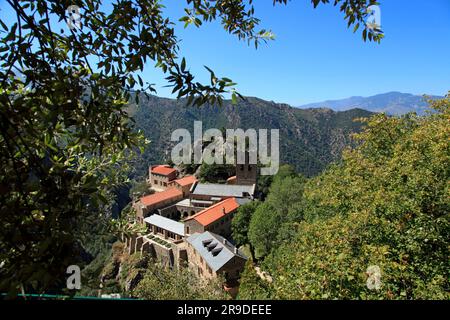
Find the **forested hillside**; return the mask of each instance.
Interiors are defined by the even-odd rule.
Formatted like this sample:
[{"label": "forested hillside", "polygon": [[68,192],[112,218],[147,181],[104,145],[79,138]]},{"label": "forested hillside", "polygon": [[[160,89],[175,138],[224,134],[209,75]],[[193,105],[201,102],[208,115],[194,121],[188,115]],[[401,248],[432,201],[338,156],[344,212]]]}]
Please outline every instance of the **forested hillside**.
[{"label": "forested hillside", "polygon": [[[341,162],[333,164],[318,176],[307,178],[288,165],[281,166],[278,174],[268,180],[268,194],[264,201],[254,201],[240,207],[232,222],[233,241],[251,257],[241,278],[239,299],[449,299],[449,229],[450,134],[448,125],[450,118],[450,98],[432,102],[436,114],[424,117],[409,115],[394,117],[377,114],[365,120],[365,128],[354,138],[358,145],[344,151]],[[151,299],[170,297],[204,299],[206,291],[208,298],[224,298],[217,292],[217,283],[204,287],[196,285],[189,273],[175,275],[166,272],[151,261],[145,262],[124,256],[121,262],[113,254],[102,270],[103,292],[120,292],[125,295]],[[120,263],[130,269],[129,276],[117,281],[117,275]],[[133,284],[133,289],[126,289],[129,283]]]},{"label": "forested hillside", "polygon": [[[427,100],[424,96],[398,92],[387,92],[389,93],[378,94],[373,96],[367,97],[356,96],[344,99],[336,100],[331,100],[307,104],[300,107],[301,108],[329,108],[336,111],[343,111],[355,108],[359,108],[373,112],[379,113],[384,112],[390,115],[402,115],[411,112],[415,112],[420,115],[424,115],[429,110]],[[430,96],[430,98],[437,99],[443,96]]]},{"label": "forested hillside", "polygon": [[361,123],[353,121],[357,118],[370,116],[370,112],[358,109],[341,112],[335,112],[328,109],[312,109],[304,110],[291,107],[285,104],[279,104],[250,97],[240,100],[235,106],[228,100],[224,101],[223,106],[186,107],[184,99],[180,101],[152,96],[147,98],[142,96],[138,105],[134,104],[130,109],[138,128],[142,129],[145,135],[151,142],[143,155],[135,160],[136,175],[145,174],[148,165],[168,161],[170,157],[170,151],[176,143],[170,141],[171,134],[175,129],[182,128],[188,129],[192,135],[194,122],[200,119],[203,123],[203,131],[209,128],[276,129],[280,129],[280,161],[294,166],[296,170],[307,176],[312,176],[320,172],[330,163],[338,159],[344,147],[350,144],[349,134],[360,129]]},{"label": "forested hillside", "polygon": [[249,246],[255,257],[254,261],[267,275],[263,281],[250,263],[241,280],[240,297],[246,299],[427,299],[449,299],[449,259],[450,165],[450,98],[432,102],[433,108],[439,113],[425,117],[409,115],[398,118],[378,114],[369,119],[363,132],[358,135],[359,146],[344,152],[342,163],[334,165],[317,177],[306,179],[285,168],[274,178],[266,201],[241,207],[233,221],[233,238],[241,245]]}]

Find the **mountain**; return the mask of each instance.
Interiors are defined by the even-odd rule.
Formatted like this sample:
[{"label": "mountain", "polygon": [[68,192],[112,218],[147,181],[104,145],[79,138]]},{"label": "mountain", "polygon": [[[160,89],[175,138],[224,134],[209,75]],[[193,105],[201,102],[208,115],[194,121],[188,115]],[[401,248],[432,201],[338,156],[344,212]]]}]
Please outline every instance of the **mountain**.
[{"label": "mountain", "polygon": [[[407,93],[394,92],[390,92],[367,97],[356,96],[339,100],[331,100],[303,105],[299,107],[303,109],[312,108],[329,108],[336,111],[343,111],[355,108],[359,108],[373,112],[384,112],[391,115],[401,115],[413,111],[420,115],[424,114],[427,109],[427,104],[423,96],[415,95]],[[431,98],[443,98],[436,96],[431,96]]]},{"label": "mountain", "polygon": [[260,129],[280,129],[280,162],[292,164],[299,171],[309,177],[320,172],[329,164],[339,158],[344,147],[350,144],[350,133],[360,130],[361,124],[352,120],[356,118],[367,117],[373,113],[360,109],[355,109],[342,112],[336,112],[329,109],[311,109],[305,110],[252,97],[248,97],[234,105],[228,100],[224,101],[223,106],[186,107],[185,101],[163,98],[154,96],[146,97],[142,96],[138,105],[132,105],[129,110],[136,122],[136,126],[143,131],[146,137],[152,141],[144,153],[135,163],[136,175],[144,175],[150,164],[165,162],[170,159],[170,151],[176,143],[170,140],[171,134],[175,129],[182,128],[188,129],[193,137],[193,125],[195,120],[202,120],[204,133],[207,128],[240,128],[245,130],[249,128]]}]

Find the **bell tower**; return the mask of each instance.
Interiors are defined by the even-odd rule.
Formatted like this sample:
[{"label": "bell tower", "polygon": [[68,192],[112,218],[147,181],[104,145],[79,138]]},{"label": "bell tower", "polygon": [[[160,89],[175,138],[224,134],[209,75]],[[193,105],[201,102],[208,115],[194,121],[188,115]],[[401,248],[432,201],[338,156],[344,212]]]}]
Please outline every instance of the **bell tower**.
[{"label": "bell tower", "polygon": [[245,163],[243,164],[238,164],[237,161],[237,156],[235,161],[236,169],[236,184],[241,185],[252,185],[256,184],[257,180],[257,171],[258,169],[257,164],[250,164],[249,161],[249,152],[247,149],[245,152]]}]

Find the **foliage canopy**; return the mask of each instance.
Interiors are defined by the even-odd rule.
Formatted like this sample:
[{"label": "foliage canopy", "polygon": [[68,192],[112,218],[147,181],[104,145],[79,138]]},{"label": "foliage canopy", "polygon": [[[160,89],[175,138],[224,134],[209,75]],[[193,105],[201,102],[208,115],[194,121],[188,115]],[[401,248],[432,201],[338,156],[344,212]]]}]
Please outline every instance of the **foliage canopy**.
[{"label": "foliage canopy", "polygon": [[[449,271],[448,264],[450,236],[450,188],[450,133],[448,124],[450,119],[450,95],[441,100],[429,101],[434,113],[421,117],[411,114],[400,117],[389,117],[381,113],[365,120],[367,125],[364,131],[356,135],[359,145],[344,152],[342,164],[335,165],[321,175],[306,182],[304,186],[302,197],[296,200],[292,198],[299,188],[288,190],[293,181],[290,177],[281,181],[278,193],[269,192],[268,201],[273,197],[279,201],[291,196],[290,207],[282,210],[283,218],[265,202],[258,208],[250,223],[250,240],[257,249],[260,242],[265,245],[261,251],[265,257],[262,266],[273,278],[270,294],[270,298],[297,299],[449,299]],[[261,237],[252,237],[252,224],[271,223],[288,221],[278,229],[284,241],[266,241]],[[371,265],[381,269],[381,288],[370,290],[366,284],[368,278],[368,269]],[[252,286],[249,291],[241,290],[241,298],[252,298],[267,294],[267,288],[258,293],[257,286]],[[260,209],[263,213],[264,220],[257,215]],[[297,218],[293,221],[288,220],[289,214]],[[292,195],[286,195],[283,189]]]},{"label": "foliage canopy", "polygon": [[[109,213],[114,188],[126,182],[127,160],[145,143],[142,135],[134,129],[133,123],[126,111],[132,90],[154,92],[153,86],[143,81],[139,74],[147,62],[152,62],[166,74],[168,83],[179,98],[186,97],[196,105],[220,102],[222,94],[230,90],[235,101],[234,83],[226,77],[218,78],[210,68],[210,84],[196,82],[184,58],[179,57],[179,40],[176,36],[173,22],[164,16],[162,3],[157,0],[115,0],[108,7],[100,0],[47,1],[43,0],[5,0],[14,14],[10,24],[0,19],[0,107],[0,211],[2,223],[0,229],[1,290],[17,291],[19,287],[40,292],[63,285],[67,265],[74,264],[73,257],[77,255],[76,244],[85,232],[89,232],[89,226]],[[273,37],[270,31],[258,29],[259,20],[255,17],[251,1],[200,1],[186,0],[186,16],[180,18],[188,25],[219,20],[227,32],[255,44]],[[349,24],[361,23],[367,14],[366,7],[375,1],[354,0],[339,2]],[[81,10],[81,28],[67,28],[66,24],[70,19],[67,7],[77,5]],[[313,1],[315,5],[329,1]]]}]

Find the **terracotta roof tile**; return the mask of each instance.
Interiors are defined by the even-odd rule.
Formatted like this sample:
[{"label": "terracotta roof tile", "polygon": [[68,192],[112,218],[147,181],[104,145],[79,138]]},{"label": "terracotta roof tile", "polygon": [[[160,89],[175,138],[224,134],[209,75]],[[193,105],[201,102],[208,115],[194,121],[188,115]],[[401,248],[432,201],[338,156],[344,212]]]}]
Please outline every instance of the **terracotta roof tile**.
[{"label": "terracotta roof tile", "polygon": [[142,197],[140,200],[141,203],[146,206],[154,205],[167,200],[174,199],[175,199],[183,195],[181,191],[176,188],[169,188],[164,191],[160,192],[157,192],[153,194]]},{"label": "terracotta roof tile", "polygon": [[187,176],[176,180],[173,181],[181,186],[186,186],[192,184],[197,181],[196,177],[192,175],[191,176]]},{"label": "terracotta roof tile", "polygon": [[177,171],[176,169],[163,165],[158,165],[152,168],[151,167],[151,172],[157,174],[166,176],[171,174]]},{"label": "terracotta roof tile", "polygon": [[235,211],[239,206],[239,204],[234,197],[223,200],[199,212],[187,219],[187,220],[194,219],[198,222],[204,226],[207,226],[216,221],[225,215],[229,214]]}]

